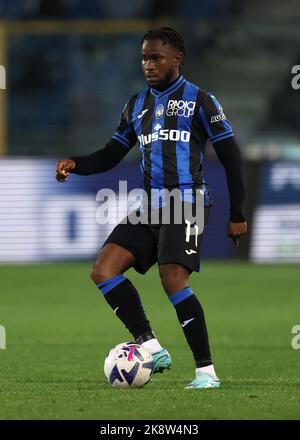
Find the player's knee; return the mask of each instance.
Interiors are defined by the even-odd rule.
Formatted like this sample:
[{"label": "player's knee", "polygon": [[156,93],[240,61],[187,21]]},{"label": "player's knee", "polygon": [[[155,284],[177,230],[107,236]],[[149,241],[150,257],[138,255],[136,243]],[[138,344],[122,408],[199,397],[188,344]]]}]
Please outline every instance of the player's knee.
[{"label": "player's knee", "polygon": [[98,285],[99,284],[109,279],[113,276],[108,269],[109,268],[105,268],[105,266],[96,264],[94,264],[91,269],[90,272],[90,276],[94,283]]},{"label": "player's knee", "polygon": [[174,264],[170,264],[166,265],[160,266],[159,271],[162,284],[166,293],[169,295],[173,294],[186,287],[188,282],[188,272],[178,265]]}]

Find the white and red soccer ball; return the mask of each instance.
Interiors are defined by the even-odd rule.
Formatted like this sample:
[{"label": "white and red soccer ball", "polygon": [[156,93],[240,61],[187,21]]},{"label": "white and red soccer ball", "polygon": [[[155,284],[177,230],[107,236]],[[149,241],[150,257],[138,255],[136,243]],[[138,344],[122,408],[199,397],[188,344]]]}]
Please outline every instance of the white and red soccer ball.
[{"label": "white and red soccer ball", "polygon": [[118,345],[111,349],[105,359],[104,366],[104,372],[109,383],[114,387],[118,387],[122,388],[129,387],[142,387],[148,383],[153,373],[154,365],[152,354],[147,349],[140,345],[132,342],[125,342]]}]

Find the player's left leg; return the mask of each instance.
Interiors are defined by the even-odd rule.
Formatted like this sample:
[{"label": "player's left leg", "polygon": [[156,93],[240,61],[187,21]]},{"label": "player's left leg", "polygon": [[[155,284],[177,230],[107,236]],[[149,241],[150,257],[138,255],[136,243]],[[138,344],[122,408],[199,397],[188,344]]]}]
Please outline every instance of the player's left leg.
[{"label": "player's left leg", "polygon": [[[197,297],[189,286],[189,277],[191,272],[195,271],[199,271],[200,263],[200,248],[202,235],[195,235],[190,237],[191,227],[187,228],[186,224],[183,221],[182,224],[176,224],[164,225],[160,228],[158,252],[158,261],[161,280],[163,287],[175,309],[187,341],[193,354],[196,366],[196,379],[187,388],[203,388],[218,387],[220,382],[215,373],[210,348],[204,312],[202,307]],[[208,220],[208,207],[205,210],[205,225]],[[193,227],[193,230],[198,231],[200,228]]]},{"label": "player's left leg", "polygon": [[164,264],[159,266],[160,275],[163,287],[176,311],[178,319],[181,325],[190,348],[193,354],[196,366],[196,379],[187,386],[190,388],[203,388],[218,387],[220,382],[216,375],[213,364],[210,348],[208,335],[204,312],[202,307],[197,297],[189,286],[189,271],[186,267],[176,264]]}]

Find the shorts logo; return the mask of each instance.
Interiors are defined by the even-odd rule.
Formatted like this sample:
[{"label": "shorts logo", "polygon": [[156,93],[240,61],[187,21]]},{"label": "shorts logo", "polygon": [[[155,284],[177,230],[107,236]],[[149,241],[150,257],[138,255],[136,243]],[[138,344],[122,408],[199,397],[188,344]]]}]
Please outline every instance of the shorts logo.
[{"label": "shorts logo", "polygon": [[161,104],[160,103],[156,109],[155,114],[156,119],[160,119],[163,116],[164,112],[164,106]]},{"label": "shorts logo", "polygon": [[167,116],[182,116],[187,118],[193,115],[194,113],[196,102],[192,101],[176,100],[169,100],[168,103],[167,111],[166,112]]},{"label": "shorts logo", "polygon": [[222,107],[220,105],[219,110],[220,113],[218,115],[214,116],[212,116],[210,121],[211,123],[218,122],[222,120],[226,120],[227,118],[223,111]]},{"label": "shorts logo", "polygon": [[190,249],[191,250],[185,250],[186,254],[189,255],[190,255],[194,253],[198,253],[194,250]]}]

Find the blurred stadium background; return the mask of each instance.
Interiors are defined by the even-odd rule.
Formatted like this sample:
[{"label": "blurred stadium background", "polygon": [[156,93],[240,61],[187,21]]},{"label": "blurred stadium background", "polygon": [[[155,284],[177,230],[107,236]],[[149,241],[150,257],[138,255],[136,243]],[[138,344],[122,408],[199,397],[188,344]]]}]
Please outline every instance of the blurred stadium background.
[{"label": "blurred stadium background", "polygon": [[[0,64],[6,67],[6,90],[0,90],[0,257],[1,287],[0,324],[6,326],[9,350],[1,351],[0,398],[4,397],[0,418],[120,417],[181,418],[274,418],[299,417],[295,393],[299,393],[299,354],[290,348],[291,327],[299,321],[299,277],[297,265],[300,261],[300,91],[292,88],[292,66],[300,64],[300,10],[298,0],[164,0],[130,0],[117,3],[107,0],[0,0]],[[194,396],[194,408],[172,390],[180,377],[180,388],[187,382],[186,362],[192,363],[178,324],[170,318],[166,327],[165,314],[166,300],[161,294],[157,274],[153,271],[146,277],[129,274],[143,293],[146,304],[178,366],[165,378],[155,378],[144,393],[159,392],[160,403],[145,406],[140,395],[136,406],[123,394],[119,401],[130,413],[114,412],[114,397],[109,395],[103,377],[102,404],[96,391],[99,378],[98,365],[108,348],[128,336],[120,324],[115,324],[88,278],[88,268],[113,225],[101,226],[95,221],[97,191],[102,188],[118,189],[119,180],[128,180],[128,190],[139,186],[138,148],[111,172],[87,177],[73,176],[63,185],[54,180],[55,161],[76,154],[86,154],[104,146],[118,123],[120,113],[127,100],[145,85],[140,65],[140,40],[146,30],[163,25],[174,26],[184,35],[187,52],[184,71],[186,77],[217,96],[232,124],[243,154],[248,191],[247,208],[249,232],[237,250],[227,237],[228,197],[224,172],[211,146],[207,146],[205,176],[212,189],[215,202],[203,243],[203,261],[208,261],[207,268],[194,282],[207,309],[210,333],[221,377],[227,378],[225,393],[207,397],[204,406],[200,395]]]},{"label": "blurred stadium background", "polygon": [[63,186],[53,180],[55,160],[74,154],[85,154],[105,145],[117,124],[120,112],[129,97],[145,86],[140,66],[140,39],[147,29],[167,24],[177,27],[184,35],[187,51],[184,73],[189,79],[217,95],[231,121],[244,156],[248,190],[247,214],[250,228],[249,234],[237,252],[225,236],[228,203],[223,169],[217,162],[211,145],[207,149],[205,175],[213,190],[215,204],[204,242],[203,254],[205,258],[221,259],[240,258],[258,262],[296,262],[300,260],[300,143],[299,139],[300,127],[299,93],[291,87],[291,67],[300,63],[299,53],[300,31],[299,25],[300,13],[297,0],[238,1],[234,0],[173,1],[135,0],[123,2],[116,7],[108,0],[38,0],[10,1],[0,0],[0,64],[5,66],[7,90],[0,93],[0,207],[0,262],[90,258],[94,256],[108,231],[94,224],[95,194],[102,186],[116,188],[119,179],[127,175],[129,188],[139,185],[137,162],[138,148],[111,173],[86,178],[76,176]]}]

